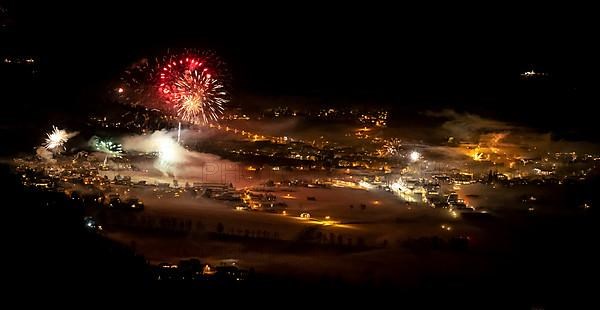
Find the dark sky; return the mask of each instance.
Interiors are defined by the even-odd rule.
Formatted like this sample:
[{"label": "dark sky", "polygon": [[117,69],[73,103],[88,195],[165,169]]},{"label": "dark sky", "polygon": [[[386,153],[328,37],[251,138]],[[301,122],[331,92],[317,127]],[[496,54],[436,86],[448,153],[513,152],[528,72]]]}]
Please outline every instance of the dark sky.
[{"label": "dark sky", "polygon": [[440,85],[449,80],[471,82],[496,76],[500,79],[533,66],[568,74],[578,70],[593,56],[593,21],[578,12],[571,14],[567,9],[554,11],[521,8],[490,8],[470,12],[457,7],[446,11],[442,8],[417,9],[398,7],[368,6],[364,4],[359,7],[297,6],[284,7],[252,6],[239,9],[233,5],[186,4],[178,1],[130,4],[107,1],[77,5],[10,0],[8,6],[15,22],[9,35],[8,45],[36,49],[53,57],[52,61],[94,59],[89,68],[115,68],[153,48],[198,46],[216,49],[230,62],[244,86],[262,88],[268,91],[279,88],[302,92],[340,87],[342,91],[356,88],[376,89],[378,84],[383,89],[394,88],[398,81],[419,85]]},{"label": "dark sky", "polygon": [[[30,2],[26,1],[5,1],[11,25],[1,33],[4,53],[38,54],[42,60],[42,76],[56,89],[88,90],[114,78],[128,64],[144,56],[159,53],[169,47],[194,47],[215,49],[227,62],[232,72],[234,95],[291,96],[341,104],[348,102],[392,105],[404,112],[419,107],[436,109],[449,107],[523,121],[546,123],[546,119],[557,126],[575,127],[588,126],[576,120],[579,115],[589,118],[589,113],[576,112],[595,100],[597,50],[595,46],[594,21],[584,8],[574,10],[564,7],[440,7],[414,8],[397,6],[359,5],[290,5],[286,7],[228,4],[187,4],[177,1],[131,4],[107,1],[81,5]],[[531,69],[548,72],[553,79],[543,85],[524,85],[518,74]],[[548,107],[556,103],[564,105],[567,112]],[[565,124],[556,123],[566,117]]]}]

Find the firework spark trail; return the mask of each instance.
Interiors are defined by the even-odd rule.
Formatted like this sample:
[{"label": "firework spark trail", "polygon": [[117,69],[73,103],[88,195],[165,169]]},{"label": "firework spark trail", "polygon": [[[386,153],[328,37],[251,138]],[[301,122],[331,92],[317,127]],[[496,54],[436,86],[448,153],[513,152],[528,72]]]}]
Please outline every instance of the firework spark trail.
[{"label": "firework spark trail", "polygon": [[43,146],[48,150],[53,150],[51,151],[59,152],[65,150],[64,144],[71,138],[78,134],[78,132],[70,133],[65,130],[59,129],[54,125],[51,133],[47,133],[47,137]]},{"label": "firework spark trail", "polygon": [[116,157],[121,157],[121,156],[123,152],[121,144],[113,142],[114,141],[108,140],[109,139],[104,140],[98,137],[94,136],[91,141],[91,143],[96,150],[103,153]]},{"label": "firework spark trail", "polygon": [[181,120],[193,123],[207,124],[213,122],[218,122],[224,110],[223,105],[227,100],[223,84],[214,77],[204,63],[194,58],[185,58],[185,60],[173,61],[163,66],[160,75],[159,92],[166,102],[170,104],[176,111],[177,115]]},{"label": "firework spark trail", "polygon": [[402,140],[401,140],[397,138],[392,138],[385,140],[385,141],[381,148],[377,150],[378,153],[380,157],[392,157],[399,156],[401,151],[402,145]]},{"label": "firework spark trail", "polygon": [[156,108],[167,114],[176,116],[180,121],[205,125],[218,122],[225,111],[224,105],[228,102],[228,95],[225,84],[227,74],[222,62],[212,53],[204,51],[190,50],[185,50],[181,52],[168,54],[162,57],[151,60],[145,59],[135,64],[126,70],[122,80],[124,87],[119,87],[116,92],[120,99],[134,106],[139,105],[152,109]]}]

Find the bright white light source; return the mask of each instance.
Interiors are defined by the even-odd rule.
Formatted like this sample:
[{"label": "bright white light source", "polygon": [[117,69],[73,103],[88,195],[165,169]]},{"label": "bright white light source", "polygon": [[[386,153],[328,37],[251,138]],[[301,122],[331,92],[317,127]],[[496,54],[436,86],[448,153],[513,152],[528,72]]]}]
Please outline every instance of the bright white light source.
[{"label": "bright white light source", "polygon": [[162,137],[157,141],[158,145],[159,160],[161,164],[165,165],[169,165],[175,163],[179,158],[177,150],[177,143],[173,140],[167,137]]},{"label": "bright white light source", "polygon": [[362,180],[358,182],[358,185],[366,189],[372,189],[374,186],[371,184],[365,181]]},{"label": "bright white light source", "polygon": [[411,161],[413,161],[414,162],[419,160],[421,156],[421,154],[420,153],[416,151],[412,151],[409,156]]}]

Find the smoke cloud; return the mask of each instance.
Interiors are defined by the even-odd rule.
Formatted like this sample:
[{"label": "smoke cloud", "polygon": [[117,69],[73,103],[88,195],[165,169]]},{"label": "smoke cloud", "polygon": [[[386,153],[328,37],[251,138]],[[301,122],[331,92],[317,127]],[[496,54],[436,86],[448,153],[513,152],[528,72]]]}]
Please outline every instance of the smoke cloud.
[{"label": "smoke cloud", "polygon": [[36,154],[38,157],[51,163],[55,163],[56,161],[53,157],[53,153],[45,148],[40,146],[36,150]]},{"label": "smoke cloud", "polygon": [[[123,148],[127,152],[134,152],[153,153],[158,156],[154,162],[154,168],[162,172],[163,174],[182,178],[189,177],[205,177],[209,172],[218,175],[224,168],[233,169],[229,166],[237,164],[222,160],[219,156],[211,154],[197,152],[188,150],[184,146],[177,142],[177,131],[170,131],[163,130],[153,132],[152,134],[144,135],[128,136],[121,139]],[[208,138],[210,135],[195,131],[183,131],[181,136],[183,140],[189,141]]]}]

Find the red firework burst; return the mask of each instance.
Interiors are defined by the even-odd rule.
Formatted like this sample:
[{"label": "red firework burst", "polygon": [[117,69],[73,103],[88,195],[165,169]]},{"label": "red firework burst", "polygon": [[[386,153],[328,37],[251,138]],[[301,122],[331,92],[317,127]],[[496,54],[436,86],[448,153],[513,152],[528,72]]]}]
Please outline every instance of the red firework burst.
[{"label": "red firework burst", "polygon": [[204,124],[218,121],[223,112],[223,105],[226,101],[226,94],[222,83],[216,79],[209,68],[205,65],[201,59],[187,56],[177,59],[173,59],[163,64],[159,70],[158,91],[160,96],[163,98],[182,120],[194,123],[202,123]]},{"label": "red firework burst", "polygon": [[169,54],[161,58],[157,58],[153,61],[145,60],[127,70],[123,80],[126,86],[134,90],[129,92],[118,92],[119,96],[134,105],[140,104],[150,108],[157,108],[169,114],[176,115],[180,120],[193,123],[206,124],[219,121],[224,111],[224,105],[228,99],[223,80],[224,75],[219,60],[211,53],[203,53],[186,50],[182,53]]}]

